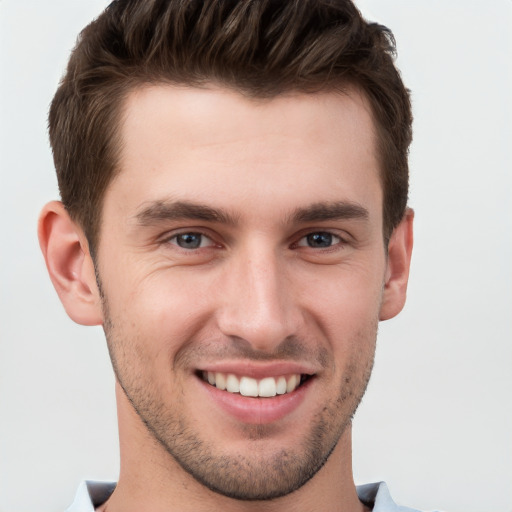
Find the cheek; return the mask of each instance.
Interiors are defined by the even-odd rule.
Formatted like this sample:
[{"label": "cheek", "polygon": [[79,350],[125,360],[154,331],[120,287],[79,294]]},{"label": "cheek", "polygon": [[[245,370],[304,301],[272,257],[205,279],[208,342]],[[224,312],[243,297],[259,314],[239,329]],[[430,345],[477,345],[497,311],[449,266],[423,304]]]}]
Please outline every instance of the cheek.
[{"label": "cheek", "polygon": [[321,331],[321,335],[328,344],[328,349],[332,354],[333,370],[345,374],[350,366],[359,367],[362,372],[364,367],[371,366],[374,352],[382,292],[382,284],[380,280],[375,278],[375,274],[368,271],[348,271],[340,272],[329,280],[324,281],[322,293],[318,293],[311,297],[311,306],[316,324]]},{"label": "cheek", "polygon": [[362,326],[378,317],[383,290],[383,279],[384,269],[382,265],[382,277],[374,265],[369,265],[347,266],[340,266],[319,280],[317,275],[312,277],[303,292],[308,299],[310,305],[327,323],[337,325],[343,330],[343,324],[348,329],[352,327]]},{"label": "cheek", "polygon": [[190,279],[171,272],[159,272],[140,279],[120,280],[106,291],[109,301],[110,314],[115,326],[116,332],[128,342],[136,346],[136,350],[145,353],[147,358],[163,358],[171,362],[174,355],[185,345],[190,342],[207,323],[212,307],[198,283],[191,284]]}]

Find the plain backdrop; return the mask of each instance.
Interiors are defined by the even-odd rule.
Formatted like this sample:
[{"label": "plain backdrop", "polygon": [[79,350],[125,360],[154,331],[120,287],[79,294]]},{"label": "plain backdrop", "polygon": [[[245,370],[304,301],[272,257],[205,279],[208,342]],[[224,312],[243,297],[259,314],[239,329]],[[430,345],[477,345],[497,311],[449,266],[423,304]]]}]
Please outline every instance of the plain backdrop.
[{"label": "plain backdrop", "polygon": [[[398,65],[412,94],[415,116],[415,137],[410,156],[411,178],[410,204],[416,209],[416,239],[407,307],[397,319],[381,324],[374,376],[354,424],[354,470],[357,483],[386,480],[397,502],[427,510],[439,509],[454,512],[512,512],[512,179],[512,0],[361,0],[357,3],[365,16],[391,27],[398,42]],[[48,279],[36,238],[36,219],[43,203],[58,196],[46,126],[47,109],[79,30],[108,4],[106,0],[0,0],[0,149],[1,153],[0,212],[0,512],[63,511],[70,503],[80,479],[116,479],[119,465],[112,372],[101,329],[77,326],[67,318]]]}]

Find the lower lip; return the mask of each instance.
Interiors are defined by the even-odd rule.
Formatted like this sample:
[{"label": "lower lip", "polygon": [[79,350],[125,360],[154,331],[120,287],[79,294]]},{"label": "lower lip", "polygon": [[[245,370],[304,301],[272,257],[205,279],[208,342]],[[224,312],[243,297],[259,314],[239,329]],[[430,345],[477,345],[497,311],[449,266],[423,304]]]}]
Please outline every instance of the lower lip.
[{"label": "lower lip", "polygon": [[200,382],[205,390],[216,404],[227,413],[239,421],[249,424],[268,424],[280,420],[293,412],[301,405],[305,398],[306,394],[314,379],[310,378],[292,392],[267,398],[255,398],[242,396],[242,395],[221,390],[200,379]]}]

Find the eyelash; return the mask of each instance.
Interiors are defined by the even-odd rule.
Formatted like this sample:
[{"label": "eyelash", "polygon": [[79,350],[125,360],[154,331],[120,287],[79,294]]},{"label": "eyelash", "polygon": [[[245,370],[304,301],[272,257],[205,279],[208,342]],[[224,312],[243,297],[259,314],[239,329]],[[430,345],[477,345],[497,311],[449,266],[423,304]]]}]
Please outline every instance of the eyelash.
[{"label": "eyelash", "polygon": [[[325,252],[339,249],[342,246],[346,245],[348,241],[338,234],[332,232],[327,230],[314,230],[302,234],[298,240],[290,245],[290,248],[294,249],[304,247],[304,248],[315,249]],[[165,238],[162,242],[164,244],[171,244],[175,246],[179,249],[188,252],[196,251],[200,249],[210,249],[216,246],[219,248],[220,244],[216,244],[212,236],[199,230],[189,230],[184,232],[175,233],[171,236]],[[306,243],[307,244],[301,244],[302,241],[316,235],[327,236],[331,238],[331,245],[324,247],[312,247]],[[184,236],[186,235],[197,236],[202,237],[200,241],[200,246],[189,248],[181,247],[177,242],[178,237]],[[201,247],[204,239],[208,239],[210,242],[207,246]]]},{"label": "eyelash", "polygon": [[[347,243],[341,236],[330,231],[313,231],[307,233],[301,237],[300,237],[298,241],[293,244],[292,247],[304,247],[314,249],[318,249],[323,251],[334,250],[340,247],[337,246],[343,245]],[[313,237],[324,237],[327,236],[330,240],[330,245],[323,247],[319,246],[313,247],[307,244],[312,242],[312,240],[308,240],[308,238]],[[301,244],[302,240],[307,240],[306,244]]]},{"label": "eyelash", "polygon": [[[216,245],[211,236],[199,231],[185,231],[183,232],[175,234],[165,240],[164,239],[164,243],[170,243],[177,246],[177,247],[186,251],[190,251],[196,249],[202,249]],[[203,239],[207,239],[213,242],[205,247],[198,247],[188,248],[182,247],[177,243],[173,243],[173,241],[178,239],[179,237],[183,237],[187,235],[202,237],[200,242],[200,246],[203,242],[202,238]]]}]

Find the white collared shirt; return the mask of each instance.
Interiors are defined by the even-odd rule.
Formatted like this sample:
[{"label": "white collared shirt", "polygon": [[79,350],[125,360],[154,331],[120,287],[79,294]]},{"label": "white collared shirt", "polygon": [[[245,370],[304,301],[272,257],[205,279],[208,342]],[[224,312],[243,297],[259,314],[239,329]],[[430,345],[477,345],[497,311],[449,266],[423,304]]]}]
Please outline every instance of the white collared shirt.
[{"label": "white collared shirt", "polygon": [[[116,486],[116,482],[107,482],[85,481],[80,484],[73,503],[65,512],[92,512],[109,498],[113,492]],[[391,497],[387,485],[383,482],[357,486],[357,492],[360,500],[368,506],[371,507],[373,512],[419,512],[419,511],[406,507],[401,506],[396,504]]]}]

